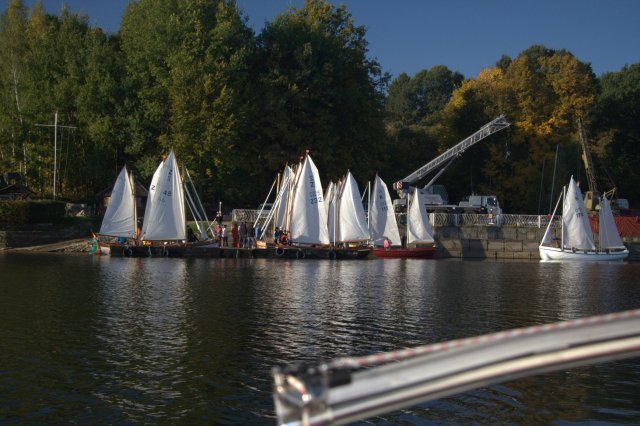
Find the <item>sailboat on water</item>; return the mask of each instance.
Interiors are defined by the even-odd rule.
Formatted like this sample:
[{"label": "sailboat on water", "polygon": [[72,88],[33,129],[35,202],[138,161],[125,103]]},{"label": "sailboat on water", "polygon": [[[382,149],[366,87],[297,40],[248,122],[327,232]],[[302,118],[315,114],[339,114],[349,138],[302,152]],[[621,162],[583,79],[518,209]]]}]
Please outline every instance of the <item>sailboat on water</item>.
[{"label": "sailboat on water", "polygon": [[561,200],[563,201],[561,221],[561,237],[555,245],[551,229],[553,219],[549,222],[539,248],[540,260],[555,260],[564,261],[568,260],[583,261],[612,261],[625,259],[629,253],[623,243],[617,230],[608,200],[603,195],[599,217],[599,244],[596,246],[581,192],[572,176],[568,186],[564,190],[557,203],[552,216],[554,217]]},{"label": "sailboat on water", "polygon": [[292,172],[285,173],[284,182],[280,189],[272,210],[273,216],[269,216],[266,221],[269,222],[274,219],[279,228],[279,236],[274,243],[268,243],[264,240],[257,245],[255,256],[299,258],[362,258],[368,256],[371,250],[369,247],[335,246],[332,242],[328,227],[330,212],[334,208],[327,205],[327,201],[324,196],[318,170],[308,152]]},{"label": "sailboat on water", "polygon": [[328,225],[331,242],[338,256],[349,253],[356,257],[365,257],[371,252],[370,237],[360,193],[355,179],[349,170],[346,176],[336,184],[331,186],[331,190],[327,191],[330,198],[328,213]]},{"label": "sailboat on water", "polygon": [[[196,218],[200,215],[195,213],[196,205],[189,192],[185,188],[178,166],[175,155],[172,150],[164,161],[160,163],[153,176],[149,190],[141,233],[137,234],[137,221],[132,179],[124,168],[114,186],[111,199],[99,234],[119,237],[119,241],[108,244],[109,252],[112,256],[182,256],[185,251],[198,247],[213,246],[212,241],[207,241],[206,231],[200,229],[201,237],[199,242],[190,241],[187,231],[185,204],[185,193],[190,200],[189,205]],[[205,216],[205,222],[209,223]]]},{"label": "sailboat on water", "polygon": [[407,214],[407,248],[402,246],[394,211],[386,184],[380,177],[376,176],[370,208],[370,228],[371,236],[376,246],[373,250],[374,256],[386,258],[432,258],[436,252],[432,230],[429,224],[428,214],[421,193],[416,187],[411,198]]},{"label": "sailboat on water", "polygon": [[[101,254],[110,255],[112,246],[120,246],[128,243],[131,244],[137,239],[137,216],[134,186],[135,182],[128,170],[126,166],[124,166],[118,176],[112,190],[107,208],[99,231],[96,239],[97,249],[96,254]],[[114,237],[118,240],[113,241]]]}]

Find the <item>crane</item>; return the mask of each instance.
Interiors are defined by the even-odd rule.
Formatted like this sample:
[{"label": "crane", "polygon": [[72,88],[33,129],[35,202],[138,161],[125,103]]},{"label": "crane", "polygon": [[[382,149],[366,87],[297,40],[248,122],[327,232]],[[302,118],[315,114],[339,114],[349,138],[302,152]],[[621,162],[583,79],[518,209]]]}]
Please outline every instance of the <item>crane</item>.
[{"label": "crane", "polygon": [[398,193],[400,197],[404,198],[411,190],[411,186],[431,172],[441,167],[443,167],[423,189],[429,188],[435,181],[449,166],[454,160],[463,154],[465,150],[476,144],[487,137],[497,132],[510,126],[510,124],[503,114],[483,126],[476,132],[449,149],[434,159],[430,161],[400,181],[394,183],[393,187]]},{"label": "crane", "polygon": [[[579,117],[577,121],[581,146],[583,151],[581,156],[584,164],[588,186],[588,191],[584,191],[584,203],[588,211],[594,211],[598,210],[601,196],[598,186],[595,169],[589,146],[587,135],[581,119]],[[612,189],[604,193],[610,201],[614,196],[616,192],[616,188],[612,181]]]}]

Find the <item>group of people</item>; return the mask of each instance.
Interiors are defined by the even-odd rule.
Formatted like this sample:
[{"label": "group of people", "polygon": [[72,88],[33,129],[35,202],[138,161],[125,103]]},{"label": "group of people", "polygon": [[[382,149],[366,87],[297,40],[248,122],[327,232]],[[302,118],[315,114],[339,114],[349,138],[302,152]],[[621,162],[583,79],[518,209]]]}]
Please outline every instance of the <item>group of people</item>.
[{"label": "group of people", "polygon": [[[252,248],[256,246],[256,241],[262,237],[262,230],[259,225],[255,226],[251,223],[244,222],[240,223],[234,223],[231,230],[232,242],[233,247],[238,248]],[[211,228],[213,231],[213,238],[218,241],[221,247],[229,247],[229,238],[227,225],[214,221]],[[274,242],[277,244],[288,244],[288,233],[276,226],[274,234]],[[187,230],[187,240],[190,242],[197,242],[199,239],[190,226]]]},{"label": "group of people", "polygon": [[284,244],[284,245],[288,244],[289,240],[288,239],[288,234],[286,231],[282,230],[278,227],[275,228],[274,237],[274,243],[279,244]]},{"label": "group of people", "polygon": [[[255,247],[256,240],[260,238],[261,230],[259,226],[254,227],[251,223],[244,222],[240,223],[234,223],[231,232],[233,248],[248,248]],[[218,223],[215,228],[215,237],[219,242],[221,247],[229,247],[229,238],[227,225],[225,225]]]}]

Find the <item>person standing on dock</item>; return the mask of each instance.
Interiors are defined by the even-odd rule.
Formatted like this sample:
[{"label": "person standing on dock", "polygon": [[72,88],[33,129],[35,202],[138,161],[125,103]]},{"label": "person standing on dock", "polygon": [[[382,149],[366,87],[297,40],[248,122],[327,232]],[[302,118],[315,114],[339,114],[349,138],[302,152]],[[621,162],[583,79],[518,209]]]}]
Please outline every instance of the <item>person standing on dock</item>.
[{"label": "person standing on dock", "polygon": [[223,243],[222,237],[222,233],[223,233],[222,229],[223,229],[220,223],[219,222],[216,231],[216,235],[220,246],[222,246],[222,241]]},{"label": "person standing on dock", "polygon": [[239,226],[239,248],[243,248],[245,247],[246,239],[246,223],[242,222]]},{"label": "person standing on dock", "polygon": [[234,222],[232,230],[233,244],[234,247],[237,248],[239,247],[239,231],[238,224]]},{"label": "person standing on dock", "polygon": [[228,226],[224,225],[222,227],[222,245],[224,246],[228,246],[228,232],[227,227]]},{"label": "person standing on dock", "polygon": [[252,223],[248,223],[246,226],[246,244],[245,246],[249,248],[253,248],[254,244],[254,228]]}]

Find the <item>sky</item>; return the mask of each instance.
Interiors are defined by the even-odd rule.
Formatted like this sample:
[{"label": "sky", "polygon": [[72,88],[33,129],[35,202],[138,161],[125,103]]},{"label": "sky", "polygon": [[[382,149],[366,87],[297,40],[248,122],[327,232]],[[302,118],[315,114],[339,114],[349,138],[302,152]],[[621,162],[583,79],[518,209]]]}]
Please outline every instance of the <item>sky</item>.
[{"label": "sky", "polygon": [[[541,44],[548,48],[569,50],[581,61],[590,63],[595,74],[621,70],[624,66],[640,62],[640,0],[380,0],[335,0],[334,4],[345,4],[356,24],[366,28],[366,38],[369,43],[369,57],[378,61],[384,71],[395,77],[404,72],[411,76],[422,70],[438,65],[444,65],[468,78],[476,77],[482,69],[493,66],[505,54],[513,58],[532,45]],[[65,0],[71,11],[87,15],[91,24],[113,33],[118,31],[128,0]],[[289,7],[301,7],[305,0],[236,0],[255,32],[259,33],[266,23]],[[42,0],[47,12],[58,14],[64,0]],[[1,0],[3,12],[9,0]],[[27,6],[33,5],[35,0],[24,0]]]}]

